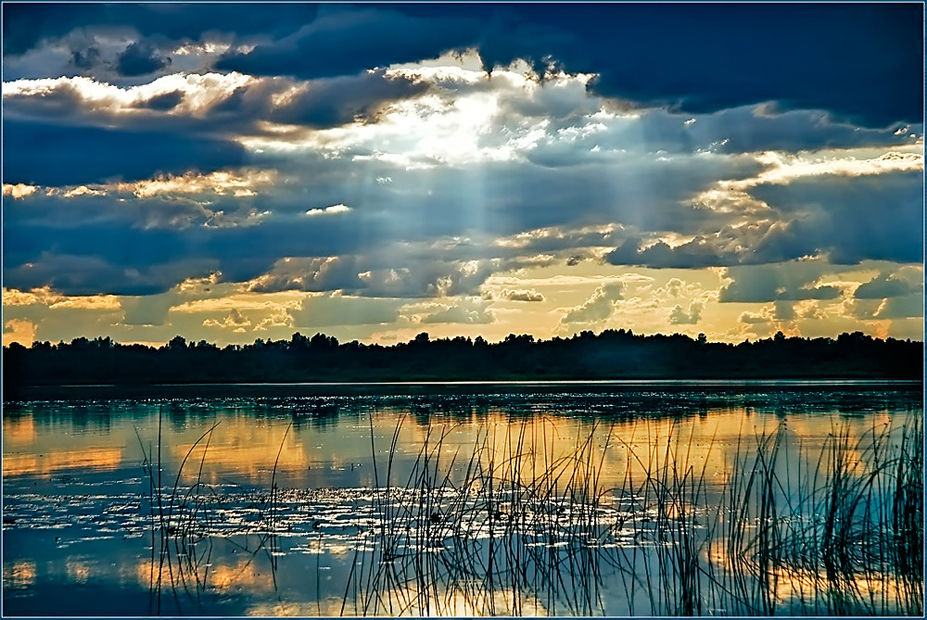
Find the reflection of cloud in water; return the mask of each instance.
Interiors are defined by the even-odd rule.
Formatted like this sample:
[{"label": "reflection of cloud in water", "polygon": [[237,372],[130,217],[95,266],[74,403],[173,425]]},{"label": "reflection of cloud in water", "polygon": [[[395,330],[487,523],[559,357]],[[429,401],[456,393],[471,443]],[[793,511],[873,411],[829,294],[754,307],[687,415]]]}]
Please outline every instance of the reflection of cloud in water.
[{"label": "reflection of cloud in water", "polygon": [[[516,596],[510,591],[496,591],[489,595],[482,593],[469,596],[459,591],[450,592],[444,591],[431,592],[427,599],[427,608],[415,606],[423,601],[412,589],[395,588],[378,594],[376,615],[448,617],[476,617],[490,615],[510,615],[517,609],[517,615],[530,617],[545,616],[549,615],[541,603],[532,599],[531,593],[519,593],[517,607],[513,605]],[[342,598],[330,597],[318,602],[269,602],[256,604],[245,611],[245,615],[266,617],[285,616],[293,617],[334,616],[361,614],[363,610],[354,608],[353,602],[346,603]]]},{"label": "reflection of cloud in water", "polygon": [[302,617],[325,616],[340,616],[343,602],[341,598],[332,597],[321,601],[312,603],[298,602],[265,602],[256,604],[245,611],[245,615],[263,617]]},{"label": "reflection of cloud in water", "polygon": [[43,475],[47,476],[60,471],[80,469],[87,470],[114,470],[122,464],[123,458],[122,448],[86,448],[79,450],[60,451],[38,454],[4,454],[2,469],[4,476],[27,475]]},{"label": "reflection of cloud in water", "polygon": [[239,559],[234,563],[228,563],[223,559],[212,558],[209,566],[201,566],[196,574],[192,573],[187,565],[178,565],[176,558],[172,558],[172,565],[165,559],[162,565],[157,559],[153,564],[149,558],[137,564],[135,572],[139,584],[147,589],[152,584],[157,585],[160,570],[162,591],[170,590],[172,581],[177,588],[192,587],[205,578],[207,587],[221,592],[238,591],[267,593],[274,591],[273,575],[269,568],[262,568],[251,556]]},{"label": "reflection of cloud in water", "polygon": [[34,584],[36,577],[36,563],[33,561],[16,561],[10,567],[4,566],[4,586],[12,588],[27,588]]},{"label": "reflection of cloud in water", "polygon": [[5,447],[22,444],[29,445],[36,439],[34,420],[31,415],[24,416],[4,417],[2,426],[3,430],[3,441]]},{"label": "reflection of cloud in water", "polygon": [[78,583],[83,584],[87,582],[92,574],[91,565],[81,558],[73,558],[69,557],[65,563],[68,580],[72,583]]},{"label": "reflection of cloud in water", "polygon": [[[550,614],[536,597],[534,592],[522,590],[517,592],[507,589],[503,586],[490,592],[484,590],[462,591],[456,589],[449,591],[439,585],[435,590],[429,592],[423,597],[415,589],[398,587],[376,593],[376,605],[366,610],[367,614],[398,616],[467,617],[510,615],[530,617],[550,616]],[[365,610],[354,608],[354,603],[345,606],[344,614],[362,615]],[[341,600],[338,605],[330,615],[341,615]]]},{"label": "reflection of cloud in water", "polygon": [[[241,416],[225,420],[211,432],[211,436],[200,442],[193,450],[184,469],[184,478],[188,481],[196,478],[205,451],[204,471],[206,480],[215,484],[217,472],[231,470],[253,482],[269,482],[271,477],[278,451],[283,441],[277,465],[277,471],[304,471],[311,465],[305,448],[291,429],[284,442],[285,424],[273,424],[256,423],[253,418]],[[179,464],[193,446],[193,442],[182,442],[171,446],[172,458]]]}]

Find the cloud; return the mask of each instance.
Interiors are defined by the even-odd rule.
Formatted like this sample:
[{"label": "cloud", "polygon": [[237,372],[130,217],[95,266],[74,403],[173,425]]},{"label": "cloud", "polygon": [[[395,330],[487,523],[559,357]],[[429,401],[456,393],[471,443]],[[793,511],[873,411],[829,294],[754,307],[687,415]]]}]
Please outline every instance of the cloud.
[{"label": "cloud", "polygon": [[828,176],[796,180],[786,185],[764,185],[751,189],[751,194],[778,210],[788,223],[772,231],[754,250],[755,257],[768,261],[782,260],[826,252],[833,263],[854,264],[866,259],[905,262],[921,262],[923,254],[922,218],[924,206],[922,190],[922,172],[893,172],[879,175],[856,177]]},{"label": "cloud", "polygon": [[438,56],[446,50],[469,45],[474,39],[476,22],[472,18],[450,19],[436,16],[431,18],[408,15],[395,9],[342,7],[321,5],[316,20],[308,23],[295,33],[273,42],[257,46],[248,53],[230,54],[218,61],[216,67],[221,70],[234,70],[256,75],[287,75],[312,78],[342,75],[380,66]]},{"label": "cloud", "polygon": [[174,91],[152,96],[152,97],[139,104],[142,107],[159,111],[169,111],[176,107],[183,101],[184,93],[179,90]]},{"label": "cloud", "polygon": [[511,289],[504,289],[500,292],[500,296],[506,299],[514,301],[533,302],[542,302],[546,298],[540,293],[533,290]]},{"label": "cloud", "polygon": [[310,216],[331,215],[350,212],[351,208],[343,204],[337,204],[322,208],[313,208],[306,211],[306,215]]},{"label": "cloud", "polygon": [[833,269],[832,265],[819,261],[797,261],[786,263],[762,265],[728,267],[724,273],[731,280],[720,288],[719,299],[720,303],[761,303],[779,300],[834,299],[842,295],[843,291],[839,286],[815,283],[822,275]]},{"label": "cloud", "polygon": [[742,312],[737,321],[749,325],[759,325],[768,323],[772,321],[772,317],[766,308],[760,313],[748,312]]},{"label": "cloud", "polygon": [[34,341],[36,332],[36,326],[32,321],[21,319],[10,319],[4,323],[3,334],[3,346],[5,347],[15,342],[28,347]]},{"label": "cloud", "polygon": [[692,302],[687,311],[680,305],[676,304],[670,313],[669,320],[670,324],[680,325],[685,324],[697,324],[700,320],[703,307],[701,303],[697,302]]},{"label": "cloud", "polygon": [[234,332],[239,333],[243,333],[252,325],[251,321],[247,318],[237,309],[232,309],[222,320],[210,319],[203,320],[203,327],[214,327],[224,329],[230,329]]},{"label": "cloud", "polygon": [[330,295],[306,296],[298,308],[288,310],[295,327],[304,328],[320,328],[329,326],[384,324],[392,323],[398,319],[400,307],[405,303],[401,299],[373,299],[333,294]]},{"label": "cloud", "polygon": [[915,294],[893,297],[887,299],[882,303],[874,314],[874,318],[879,319],[900,319],[912,317],[924,317],[924,297],[922,293]]},{"label": "cloud", "polygon": [[488,310],[488,304],[478,298],[464,298],[455,305],[437,304],[429,304],[427,313],[418,317],[422,324],[444,323],[467,324],[485,324],[492,323],[494,319],[492,312]]},{"label": "cloud", "polygon": [[[184,5],[34,8],[4,7],[12,76],[35,76],[4,83],[4,149],[4,179],[4,253],[4,281],[23,291],[50,285],[57,293],[161,295],[188,278],[221,270],[223,281],[259,293],[298,291],[386,299],[454,298],[475,295],[492,274],[539,264],[591,268],[592,259],[659,268],[730,267],[726,298],[775,300],[834,299],[845,289],[807,275],[789,261],[809,256],[848,264],[871,258],[920,261],[923,159],[909,135],[923,131],[916,117],[900,135],[898,121],[848,120],[856,101],[834,95],[827,106],[806,107],[823,90],[779,89],[783,101],[756,98],[770,85],[737,71],[713,95],[686,73],[644,75],[615,52],[644,36],[631,27],[659,15],[682,40],[696,36],[683,30],[681,14],[697,23],[752,24],[758,14],[786,24],[765,8],[657,7],[593,5],[576,8],[479,5],[337,7],[277,7],[249,20],[240,9],[214,4],[210,12]],[[875,32],[861,16],[882,19],[907,10],[853,7],[835,18],[854,32]],[[126,324],[165,322],[170,308],[156,299],[150,313],[126,307]],[[795,276],[761,276],[751,285],[735,267],[773,262]],[[569,321],[610,313],[613,298],[564,310]],[[905,36],[881,49],[868,39],[860,45],[883,59],[904,57]],[[695,296],[683,296],[660,307],[692,319]],[[832,54],[798,21],[799,48]],[[503,297],[528,302],[554,298],[512,285]],[[133,52],[138,72],[135,76],[118,75],[117,57]],[[859,286],[860,296],[892,281],[893,266],[880,267],[885,280]],[[788,7],[789,15],[830,15],[831,8]],[[642,67],[670,66],[668,52],[658,50]],[[883,92],[873,119],[900,102]],[[36,33],[26,35],[10,30],[31,16]],[[883,79],[868,64],[859,75],[862,82]],[[764,65],[774,52],[752,47]],[[690,68],[693,73],[717,72],[716,65]],[[255,75],[228,72],[234,65]],[[697,45],[696,56],[714,53]]]},{"label": "cloud", "polygon": [[[82,30],[95,46],[97,34],[118,28],[129,31],[137,43],[156,45],[162,57],[169,46],[198,43],[220,34],[228,40],[251,42],[251,52],[230,52],[216,64],[223,71],[234,69],[260,75],[334,76],[437,56],[444,51],[478,47],[488,70],[525,57],[542,74],[548,63],[557,63],[568,71],[596,73],[595,91],[622,99],[676,107],[688,113],[701,113],[777,99],[788,108],[825,109],[880,128],[897,121],[918,122],[922,109],[920,85],[922,45],[919,6],[907,4],[835,6],[827,5],[675,5],[671,7],[626,4],[581,6],[411,5],[360,7],[313,5],[277,5],[257,15],[245,5],[14,5],[4,10],[4,55],[20,62],[12,68],[24,72],[26,56],[57,45],[60,40]],[[685,71],[680,71],[678,49],[688,50]],[[781,53],[781,38],[789,39],[791,53]],[[704,38],[723,38],[724,45],[707,45]],[[642,57],[637,53],[643,47],[652,51]],[[60,68],[45,60],[49,72]],[[58,62],[71,62],[70,53]]]},{"label": "cloud", "polygon": [[116,66],[119,73],[124,76],[138,76],[153,73],[171,64],[171,58],[163,56],[150,42],[133,42],[118,57]]},{"label": "cloud", "polygon": [[38,190],[37,186],[20,183],[15,184],[2,184],[2,195],[11,197],[14,199],[21,199],[33,194]]},{"label": "cloud", "polygon": [[[158,174],[182,174],[192,170],[211,172],[229,166],[239,166],[245,162],[244,149],[237,143],[205,137],[146,131],[123,131],[52,124],[10,121],[4,117],[4,150],[17,156],[3,158],[3,175],[6,182],[54,186],[105,182],[111,179],[130,181],[154,177]],[[92,157],[85,156],[90,145],[94,148]]]},{"label": "cloud", "polygon": [[923,274],[918,277],[917,269],[911,268],[900,270],[894,273],[882,273],[871,280],[860,285],[854,292],[854,297],[860,299],[878,299],[902,296],[922,290]]},{"label": "cloud", "polygon": [[689,242],[673,247],[661,241],[642,249],[640,239],[631,239],[603,257],[606,262],[617,265],[639,265],[658,268],[698,268],[734,264],[739,261],[735,254],[722,251],[708,238],[700,236]]},{"label": "cloud", "polygon": [[622,293],[625,285],[620,282],[614,282],[597,287],[593,294],[582,304],[568,310],[561,318],[561,325],[581,323],[595,323],[603,321],[610,317],[615,307],[615,303],[623,298]]}]

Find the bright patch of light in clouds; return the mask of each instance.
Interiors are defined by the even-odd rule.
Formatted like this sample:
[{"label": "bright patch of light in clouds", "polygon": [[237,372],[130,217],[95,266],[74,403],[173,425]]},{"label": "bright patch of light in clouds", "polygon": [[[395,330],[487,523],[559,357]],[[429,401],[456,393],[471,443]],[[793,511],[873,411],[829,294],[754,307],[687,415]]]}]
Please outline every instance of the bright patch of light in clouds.
[{"label": "bright patch of light in clouds", "polygon": [[307,211],[305,214],[312,217],[324,215],[331,215],[345,213],[351,211],[351,208],[341,203],[321,208],[314,208]]}]

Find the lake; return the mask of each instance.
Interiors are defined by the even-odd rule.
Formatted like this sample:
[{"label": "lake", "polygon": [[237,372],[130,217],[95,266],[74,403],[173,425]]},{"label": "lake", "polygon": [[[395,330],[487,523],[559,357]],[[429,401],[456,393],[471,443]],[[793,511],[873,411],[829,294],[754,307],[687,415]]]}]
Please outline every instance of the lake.
[{"label": "lake", "polygon": [[3,414],[3,612],[7,615],[676,615],[921,614],[923,572],[923,395],[921,383],[837,382],[641,382],[190,386],[58,388],[55,399],[5,402]]}]

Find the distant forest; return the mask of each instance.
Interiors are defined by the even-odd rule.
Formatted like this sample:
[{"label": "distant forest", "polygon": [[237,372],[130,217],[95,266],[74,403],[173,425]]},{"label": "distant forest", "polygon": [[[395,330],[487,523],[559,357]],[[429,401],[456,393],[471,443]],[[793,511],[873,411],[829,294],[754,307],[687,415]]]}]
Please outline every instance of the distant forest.
[{"label": "distant forest", "polygon": [[923,348],[921,342],[873,338],[858,332],[833,338],[789,338],[778,332],[773,338],[735,344],[708,342],[702,334],[696,340],[684,335],[636,335],[624,329],[603,331],[599,336],[587,331],[566,339],[536,340],[530,335],[510,335],[496,344],[480,338],[432,339],[424,332],[409,342],[386,346],[356,342],[340,343],[336,338],[320,334],[310,337],[295,333],[289,340],[269,341],[258,339],[252,344],[221,347],[202,341],[193,344],[178,336],[162,347],[115,344],[110,338],[78,338],[68,343],[37,342],[28,348],[15,343],[3,349],[4,398],[15,398],[19,387],[82,384],[140,385],[170,383],[459,380],[659,378],[663,379],[732,378],[923,378]]}]

